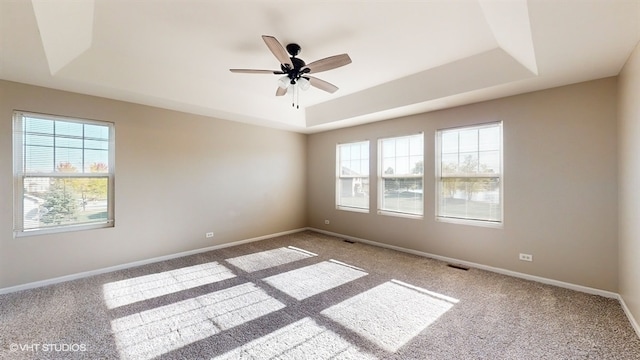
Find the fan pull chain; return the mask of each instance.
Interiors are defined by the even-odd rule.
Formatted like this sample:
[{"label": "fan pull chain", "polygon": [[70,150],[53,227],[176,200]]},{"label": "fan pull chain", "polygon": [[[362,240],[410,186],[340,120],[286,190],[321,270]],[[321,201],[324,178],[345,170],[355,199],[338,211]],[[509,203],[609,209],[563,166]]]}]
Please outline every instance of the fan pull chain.
[{"label": "fan pull chain", "polygon": [[299,109],[299,86],[296,85],[298,84],[293,84],[295,85],[291,85],[292,91],[291,90],[292,98],[292,107],[298,109]]}]

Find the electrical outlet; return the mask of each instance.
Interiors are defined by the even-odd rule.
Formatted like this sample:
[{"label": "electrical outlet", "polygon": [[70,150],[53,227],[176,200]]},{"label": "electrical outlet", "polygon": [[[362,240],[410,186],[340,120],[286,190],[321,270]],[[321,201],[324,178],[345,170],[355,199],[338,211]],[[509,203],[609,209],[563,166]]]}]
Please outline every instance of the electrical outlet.
[{"label": "electrical outlet", "polygon": [[330,223],[330,221],[328,220],[326,220],[324,221],[325,225],[329,225]]},{"label": "electrical outlet", "polygon": [[519,260],[532,262],[533,260],[533,256],[531,254],[527,254],[521,253],[519,255]]},{"label": "electrical outlet", "polygon": [[210,238],[214,237],[214,232],[207,232],[206,234],[206,238]]}]

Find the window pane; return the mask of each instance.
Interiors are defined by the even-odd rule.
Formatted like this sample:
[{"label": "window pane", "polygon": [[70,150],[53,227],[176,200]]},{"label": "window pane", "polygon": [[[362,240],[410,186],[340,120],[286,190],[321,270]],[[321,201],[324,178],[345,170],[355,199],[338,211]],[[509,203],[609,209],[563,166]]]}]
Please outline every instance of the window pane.
[{"label": "window pane", "polygon": [[382,166],[383,174],[387,174],[388,175],[392,174],[396,174],[396,163],[395,158],[391,157],[392,158],[385,158],[384,157]]},{"label": "window pane", "polygon": [[56,171],[63,172],[78,172],[82,171],[83,167],[83,153],[82,149],[61,148],[55,147],[55,157]]},{"label": "window pane", "polygon": [[93,149],[108,150],[109,145],[108,141],[96,140],[84,140],[84,147],[87,149]]},{"label": "window pane", "polygon": [[485,173],[496,173],[496,174],[500,173],[500,151],[486,151],[479,153],[479,168],[480,172]]},{"label": "window pane", "polygon": [[400,156],[396,157],[396,174],[409,174],[411,173],[409,165],[409,157],[407,156]]},{"label": "window pane", "polygon": [[98,172],[108,172],[109,155],[108,151],[104,150],[85,150],[85,155],[84,164],[85,162],[84,172],[89,172],[93,173]]},{"label": "window pane", "polygon": [[408,140],[410,140],[410,155],[414,155],[415,156],[419,155],[422,156],[424,151],[423,139],[422,135],[418,137],[412,137]]},{"label": "window pane", "polygon": [[478,150],[478,129],[473,129],[471,130],[459,130],[459,152],[470,152]]},{"label": "window pane", "polygon": [[361,166],[361,161],[359,160],[352,160],[350,163],[349,168],[351,173],[349,174],[352,175],[361,175],[362,173]]},{"label": "window pane", "polygon": [[451,175],[455,174],[458,170],[458,154],[456,153],[454,154],[443,154],[441,158],[441,167],[442,175]]},{"label": "window pane", "polygon": [[423,134],[407,136],[395,138],[382,139],[378,142],[381,147],[382,160],[380,172],[384,175],[388,175],[392,174],[396,175],[423,174]]},{"label": "window pane", "polygon": [[369,163],[368,159],[365,159],[361,160],[361,171],[362,171],[361,175],[364,176],[368,177],[369,175]]},{"label": "window pane", "polygon": [[25,157],[24,171],[33,173],[44,172],[54,172],[54,148],[50,147],[32,146],[26,146],[25,149],[24,159]]},{"label": "window pane", "polygon": [[423,212],[423,183],[422,178],[395,178],[391,179],[383,179],[383,194],[381,210],[421,215]]},{"label": "window pane", "polygon": [[40,146],[47,146],[51,147],[54,145],[53,136],[49,135],[36,135],[27,133],[25,136],[25,144],[27,145]]},{"label": "window pane", "polygon": [[369,158],[369,141],[360,143],[360,153],[361,159],[366,160],[370,159]]},{"label": "window pane", "polygon": [[410,159],[410,165],[411,169],[410,173],[413,174],[421,174],[421,176],[424,172],[423,156],[421,155],[419,156],[412,156]]},{"label": "window pane", "polygon": [[446,217],[466,219],[494,221],[500,221],[502,217],[501,210],[500,188],[498,178],[446,178],[441,181],[439,197],[439,216]]},{"label": "window pane", "polygon": [[109,169],[106,163],[100,162],[94,162],[96,163],[91,163],[89,167],[88,172],[93,173],[108,173]]},{"label": "window pane", "polygon": [[[97,163],[102,163],[101,171],[108,171],[109,153],[109,126],[97,125],[29,117],[24,117],[22,121],[23,128],[26,132],[23,139],[25,145],[24,162],[24,172],[29,173],[36,173],[57,171],[62,172],[91,172],[91,165]],[[82,139],[82,133],[91,133],[92,139]]]},{"label": "window pane", "polygon": [[469,153],[459,153],[459,162],[458,169],[461,174],[473,174],[478,172],[478,152],[473,152]]},{"label": "window pane", "polygon": [[350,158],[351,160],[358,159],[358,161],[361,157],[361,149],[359,145],[350,145]]},{"label": "window pane", "polygon": [[56,137],[55,140],[55,146],[58,147],[66,147],[82,149],[83,147],[83,140],[80,138],[57,137]]},{"label": "window pane", "polygon": [[39,177],[24,177],[23,209],[24,229],[28,230],[74,224],[83,224],[95,222],[104,222],[108,220],[108,178],[61,178]]},{"label": "window pane", "polygon": [[382,141],[382,147],[383,157],[387,158],[394,157],[396,154],[395,139],[386,139]]},{"label": "window pane", "polygon": [[108,140],[109,138],[109,127],[107,126],[88,124],[84,124],[84,134],[85,138],[99,139]]},{"label": "window pane", "polygon": [[458,144],[458,131],[448,131],[441,133],[441,150],[442,154],[458,153],[459,149]]},{"label": "window pane", "polygon": [[351,147],[347,145],[342,145],[338,148],[340,149],[339,155],[341,160],[343,161],[350,160],[351,156]]},{"label": "window pane", "polygon": [[54,127],[56,136],[66,136],[77,137],[81,138],[83,135],[83,124],[79,123],[71,122],[59,121],[55,121]]},{"label": "window pane", "polygon": [[409,154],[409,139],[407,138],[400,138],[396,140],[396,156],[408,156]]},{"label": "window pane", "polygon": [[500,128],[496,126],[491,127],[479,129],[479,151],[495,150],[499,150],[501,142],[500,135]]},{"label": "window pane", "polygon": [[340,206],[368,209],[369,207],[369,189],[368,178],[343,178],[339,180],[339,190],[338,201]]},{"label": "window pane", "polygon": [[354,171],[350,170],[350,161],[342,161],[340,165],[340,175],[343,176],[348,176],[353,174],[353,172]]},{"label": "window pane", "polygon": [[23,126],[25,133],[29,133],[53,134],[53,121],[49,120],[29,117],[25,117],[24,120]]}]

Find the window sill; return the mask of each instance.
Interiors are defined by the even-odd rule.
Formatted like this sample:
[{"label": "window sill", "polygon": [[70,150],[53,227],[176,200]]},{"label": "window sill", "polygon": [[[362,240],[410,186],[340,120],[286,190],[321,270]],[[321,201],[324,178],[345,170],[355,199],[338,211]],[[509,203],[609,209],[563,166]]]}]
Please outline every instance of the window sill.
[{"label": "window sill", "polygon": [[108,221],[110,222],[87,224],[69,225],[57,227],[46,228],[42,229],[24,230],[20,230],[14,231],[14,238],[53,234],[80,231],[96,229],[106,228],[110,228],[114,227],[114,221]]},{"label": "window sill", "polygon": [[483,227],[502,229],[504,227],[502,222],[487,221],[479,220],[474,220],[457,218],[441,217],[436,217],[436,221],[439,222],[450,223],[464,225]]},{"label": "window sill", "polygon": [[424,218],[424,216],[422,215],[408,213],[396,212],[385,210],[378,210],[378,215],[389,216],[406,218],[411,219],[415,219],[419,220]]},{"label": "window sill", "polygon": [[353,212],[364,213],[369,213],[369,209],[358,208],[342,206],[336,206],[337,211],[338,210],[341,210]]}]

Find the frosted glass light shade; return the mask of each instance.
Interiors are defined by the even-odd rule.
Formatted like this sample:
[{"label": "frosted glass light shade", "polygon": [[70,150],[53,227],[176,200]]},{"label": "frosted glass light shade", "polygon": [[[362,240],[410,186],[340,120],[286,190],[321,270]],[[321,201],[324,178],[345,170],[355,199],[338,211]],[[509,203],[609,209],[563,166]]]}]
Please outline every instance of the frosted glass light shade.
[{"label": "frosted glass light shade", "polygon": [[290,82],[288,76],[284,76],[280,78],[279,78],[278,82],[278,86],[283,89],[285,89],[289,86]]}]

